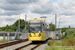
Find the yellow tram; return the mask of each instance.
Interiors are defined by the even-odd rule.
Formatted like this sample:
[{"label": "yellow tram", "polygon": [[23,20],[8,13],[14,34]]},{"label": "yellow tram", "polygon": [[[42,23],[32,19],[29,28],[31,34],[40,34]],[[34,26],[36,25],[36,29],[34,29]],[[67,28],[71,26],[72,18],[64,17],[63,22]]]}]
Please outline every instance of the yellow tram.
[{"label": "yellow tram", "polygon": [[32,18],[34,19],[30,19],[28,22],[28,33],[29,31],[28,35],[29,41],[45,41],[48,37],[49,39],[49,35],[50,34],[46,33],[45,29],[47,29],[47,25],[43,19],[39,18]]}]

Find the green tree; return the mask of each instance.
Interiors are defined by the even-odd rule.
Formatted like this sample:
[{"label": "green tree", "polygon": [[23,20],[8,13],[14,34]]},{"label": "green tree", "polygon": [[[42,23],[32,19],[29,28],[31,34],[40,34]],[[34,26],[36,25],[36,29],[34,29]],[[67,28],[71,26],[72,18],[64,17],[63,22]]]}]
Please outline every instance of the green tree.
[{"label": "green tree", "polygon": [[49,24],[50,28],[50,31],[54,31],[55,29],[55,25],[51,23]]},{"label": "green tree", "polygon": [[[20,28],[21,30],[25,28],[25,21],[22,19],[20,19]],[[17,28],[13,30],[16,30],[18,29],[18,24],[19,20],[17,20],[12,26],[16,27]],[[26,22],[26,26],[28,30],[28,22]]]},{"label": "green tree", "polygon": [[[0,31],[12,31],[10,32],[15,31],[18,29],[19,20],[17,20],[14,24],[10,25],[7,24],[5,27],[0,27]],[[25,20],[24,19],[20,19],[20,28],[22,31],[25,27]],[[28,29],[28,20],[26,23],[26,29]]]},{"label": "green tree", "polygon": [[66,28],[61,28],[62,32],[64,32],[69,28],[64,27]]}]

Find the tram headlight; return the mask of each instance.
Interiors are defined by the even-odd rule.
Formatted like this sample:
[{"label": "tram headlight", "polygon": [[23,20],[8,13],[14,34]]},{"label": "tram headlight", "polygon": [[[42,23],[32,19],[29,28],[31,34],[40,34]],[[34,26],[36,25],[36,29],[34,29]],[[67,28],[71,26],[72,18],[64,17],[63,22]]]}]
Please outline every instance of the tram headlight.
[{"label": "tram headlight", "polygon": [[41,35],[41,33],[39,33],[39,38]]},{"label": "tram headlight", "polygon": [[31,37],[31,34],[28,35]]}]

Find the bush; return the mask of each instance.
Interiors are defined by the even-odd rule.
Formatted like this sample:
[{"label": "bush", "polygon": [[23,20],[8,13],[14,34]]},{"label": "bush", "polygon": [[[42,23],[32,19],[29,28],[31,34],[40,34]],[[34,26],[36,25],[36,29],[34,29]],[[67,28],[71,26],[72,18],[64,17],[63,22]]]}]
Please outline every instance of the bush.
[{"label": "bush", "polygon": [[75,45],[75,41],[73,39],[69,38],[67,41],[68,46],[74,46]]},{"label": "bush", "polygon": [[54,44],[54,40],[48,40],[47,44],[50,46],[52,46]]},{"label": "bush", "polygon": [[75,40],[75,33],[67,33],[67,36],[66,36],[61,35],[63,36],[59,39],[67,39],[71,38],[71,39]]},{"label": "bush", "polygon": [[75,33],[75,29],[73,28],[69,29],[68,30],[67,28],[66,33]]},{"label": "bush", "polygon": [[57,46],[61,46],[63,44],[60,42],[55,42],[56,47]]},{"label": "bush", "polygon": [[62,42],[62,46],[74,46],[75,44],[75,40],[74,40],[70,38],[68,39],[64,39]]}]

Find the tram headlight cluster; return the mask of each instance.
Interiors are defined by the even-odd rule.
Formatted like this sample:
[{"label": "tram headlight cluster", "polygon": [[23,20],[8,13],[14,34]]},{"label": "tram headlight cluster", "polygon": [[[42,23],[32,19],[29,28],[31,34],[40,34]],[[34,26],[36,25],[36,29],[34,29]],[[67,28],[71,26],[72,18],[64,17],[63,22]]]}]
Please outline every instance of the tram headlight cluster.
[{"label": "tram headlight cluster", "polygon": [[31,34],[28,35],[31,37]]},{"label": "tram headlight cluster", "polygon": [[41,35],[41,33],[39,33],[39,38]]}]

